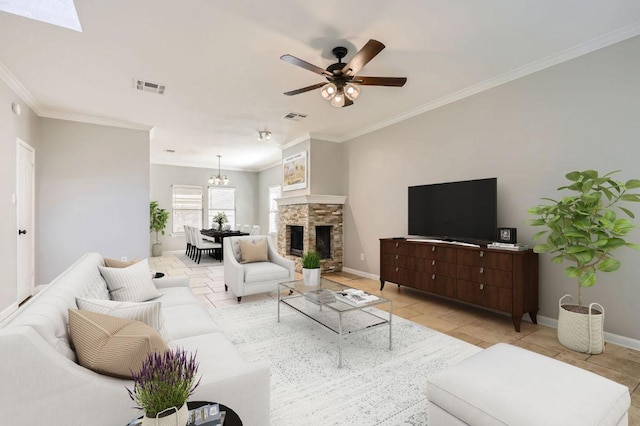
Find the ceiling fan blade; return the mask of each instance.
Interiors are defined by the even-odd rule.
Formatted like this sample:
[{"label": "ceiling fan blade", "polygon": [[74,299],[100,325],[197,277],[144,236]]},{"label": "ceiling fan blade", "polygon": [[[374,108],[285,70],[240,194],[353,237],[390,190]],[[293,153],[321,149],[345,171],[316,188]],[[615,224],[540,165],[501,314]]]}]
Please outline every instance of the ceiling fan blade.
[{"label": "ceiling fan blade", "polygon": [[359,76],[355,76],[350,82],[355,84],[364,85],[387,86],[403,87],[407,80],[407,77],[373,77]]},{"label": "ceiling fan blade", "polygon": [[302,88],[283,93],[286,95],[291,96],[295,95],[309,91],[319,88],[327,84],[325,81],[324,83],[320,83]]},{"label": "ceiling fan blade", "polygon": [[371,38],[360,51],[343,67],[342,72],[345,75],[355,75],[370,61],[385,48],[384,44]]},{"label": "ceiling fan blade", "polygon": [[333,74],[319,67],[302,60],[289,54],[285,54],[279,58],[284,61],[303,68],[318,74],[333,77]]}]

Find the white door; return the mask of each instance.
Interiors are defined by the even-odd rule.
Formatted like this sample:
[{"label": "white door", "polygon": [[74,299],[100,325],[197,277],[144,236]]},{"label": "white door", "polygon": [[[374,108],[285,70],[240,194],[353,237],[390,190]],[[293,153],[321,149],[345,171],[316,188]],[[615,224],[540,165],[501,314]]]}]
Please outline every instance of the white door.
[{"label": "white door", "polygon": [[22,140],[18,139],[17,144],[17,165],[16,194],[17,216],[17,300],[19,304],[34,293],[35,285],[34,252],[34,203],[35,193],[34,189],[35,163],[35,150]]}]

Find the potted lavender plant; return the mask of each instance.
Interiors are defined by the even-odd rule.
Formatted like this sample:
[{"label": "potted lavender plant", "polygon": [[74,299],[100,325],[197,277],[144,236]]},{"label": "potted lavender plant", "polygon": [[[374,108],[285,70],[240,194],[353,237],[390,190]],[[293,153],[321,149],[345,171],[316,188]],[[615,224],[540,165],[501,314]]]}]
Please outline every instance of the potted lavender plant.
[{"label": "potted lavender plant", "polygon": [[163,353],[156,353],[150,354],[143,364],[140,371],[131,375],[134,382],[133,390],[127,389],[130,397],[138,404],[138,408],[144,410],[143,425],[186,425],[188,420],[187,400],[199,384],[200,380],[195,381],[198,365],[195,354],[188,355],[183,349],[179,348],[175,350],[168,350]]}]

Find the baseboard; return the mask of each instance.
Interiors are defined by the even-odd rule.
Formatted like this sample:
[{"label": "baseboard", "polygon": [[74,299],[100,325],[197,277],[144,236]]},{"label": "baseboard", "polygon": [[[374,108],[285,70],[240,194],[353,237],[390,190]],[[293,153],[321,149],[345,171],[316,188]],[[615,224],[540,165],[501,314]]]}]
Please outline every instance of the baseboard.
[{"label": "baseboard", "polygon": [[[635,339],[607,332],[605,332],[604,337],[605,341],[611,343],[632,349],[640,351],[640,340]],[[379,281],[379,275],[369,273],[350,268],[344,267],[341,269],[346,272],[366,278]],[[557,329],[557,319],[555,319],[538,315],[537,320],[538,324]],[[524,321],[531,322],[530,318],[526,315],[522,317]]]}]

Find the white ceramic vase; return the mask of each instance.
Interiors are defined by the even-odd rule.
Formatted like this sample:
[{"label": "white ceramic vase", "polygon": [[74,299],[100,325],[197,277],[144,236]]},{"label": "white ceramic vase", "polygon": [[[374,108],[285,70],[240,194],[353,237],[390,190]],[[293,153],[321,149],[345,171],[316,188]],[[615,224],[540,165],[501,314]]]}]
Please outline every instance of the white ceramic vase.
[{"label": "white ceramic vase", "polygon": [[311,269],[303,268],[303,276],[304,282],[306,286],[320,286],[320,281],[321,269],[319,268]]},{"label": "white ceramic vase", "polygon": [[170,408],[165,411],[171,414],[163,417],[150,418],[145,415],[143,418],[142,423],[143,426],[186,426],[188,419],[188,410],[186,402],[181,408],[175,411],[175,407]]}]

